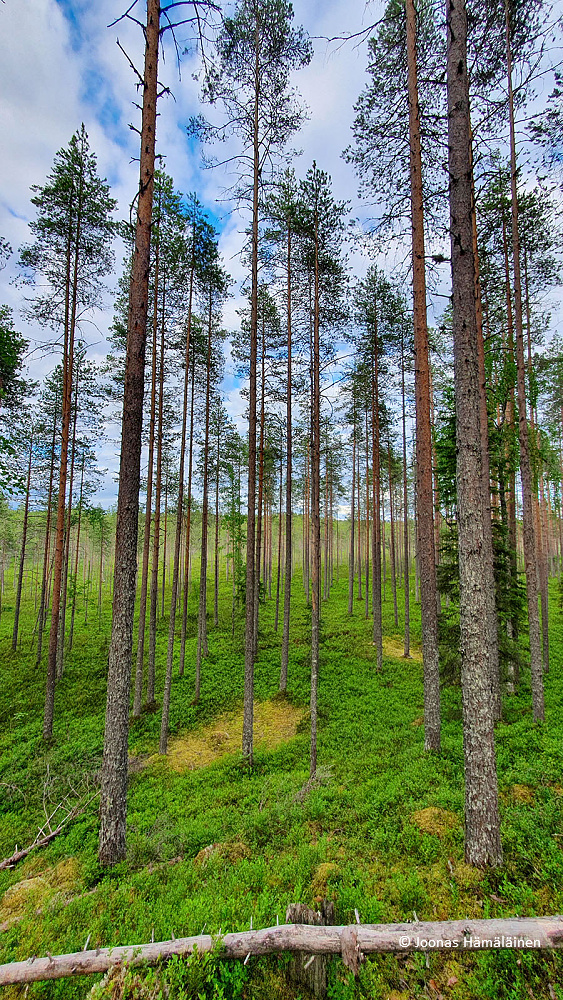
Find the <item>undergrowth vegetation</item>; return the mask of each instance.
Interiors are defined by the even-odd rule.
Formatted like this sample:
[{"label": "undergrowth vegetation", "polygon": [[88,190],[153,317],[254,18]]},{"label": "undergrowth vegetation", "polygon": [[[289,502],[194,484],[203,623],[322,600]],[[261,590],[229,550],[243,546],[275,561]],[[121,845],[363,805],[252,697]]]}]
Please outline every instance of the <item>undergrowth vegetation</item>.
[{"label": "undergrowth vegetation", "polygon": [[[278,696],[281,632],[274,633],[272,605],[261,609],[261,638],[254,691],[264,722],[252,772],[243,769],[238,745],[244,657],[241,634],[231,638],[230,594],[224,591],[224,620],[209,632],[209,655],[203,664],[201,701],[193,705],[194,635],[189,641],[186,677],[174,680],[171,711],[171,761],[157,756],[160,712],[146,712],[131,727],[127,861],[107,871],[97,863],[97,808],[95,800],[51,844],[0,876],[0,962],[99,947],[194,935],[265,927],[283,921],[288,903],[318,904],[324,897],[335,901],[337,922],[375,922],[553,914],[563,911],[563,764],[562,617],[553,588],[552,667],[546,679],[546,723],[533,725],[527,674],[518,693],[505,701],[503,722],[496,729],[505,867],[483,874],[463,861],[463,767],[460,690],[454,685],[442,688],[443,750],[437,757],[424,754],[422,670],[414,621],[412,660],[403,660],[390,600],[385,605],[384,669],[378,674],[369,623],[358,600],[352,618],[347,614],[347,581],[340,579],[323,607],[318,780],[308,785],[309,615],[299,578],[295,578],[288,699]],[[0,690],[0,856],[32,842],[48,810],[94,781],[101,762],[110,607],[108,596],[102,619],[80,632],[56,692],[55,740],[47,749],[41,739],[45,668],[36,668],[30,642],[35,609],[26,606],[21,646],[15,655],[9,648],[12,620],[8,589],[0,623],[2,683]],[[563,963],[556,954],[504,951],[476,954],[412,955],[369,959],[355,982],[336,958],[330,963],[329,994],[331,1000],[436,998],[563,999]],[[97,1000],[157,1000],[175,998],[294,1000],[305,995],[287,982],[284,957],[230,964],[202,955],[191,962],[174,961],[165,968],[37,984],[24,993],[35,1000],[93,997]],[[168,620],[159,623],[159,691],[162,686]],[[23,988],[5,988],[6,1000],[24,995]]]}]

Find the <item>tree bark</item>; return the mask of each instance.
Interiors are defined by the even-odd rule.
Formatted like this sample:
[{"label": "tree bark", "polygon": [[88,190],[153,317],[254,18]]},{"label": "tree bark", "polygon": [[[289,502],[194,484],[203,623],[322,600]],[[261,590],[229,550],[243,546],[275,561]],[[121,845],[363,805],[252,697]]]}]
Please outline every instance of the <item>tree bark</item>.
[{"label": "tree bark", "polygon": [[279,492],[278,521],[277,544],[277,560],[276,583],[276,595],[275,618],[274,630],[277,634],[279,622],[280,593],[282,558],[282,511],[283,489],[283,434],[280,439],[280,469]]},{"label": "tree bark", "polygon": [[140,178],[134,253],[130,290],[121,452],[116,531],[112,630],[109,654],[108,686],[101,785],[99,859],[101,863],[112,864],[124,859],[126,851],[127,775],[129,704],[136,584],[138,521],[144,378],[152,206],[153,200],[160,0],[147,0],[140,165]]},{"label": "tree bark", "polygon": [[81,532],[81,526],[83,502],[84,477],[85,463],[85,451],[83,451],[82,459],[80,489],[79,497],[77,529],[74,568],[74,577],[71,612],[71,617],[68,648],[70,653],[73,646],[74,628],[76,605],[77,578],[79,561],[79,551]]},{"label": "tree bark", "polygon": [[304,511],[303,518],[303,578],[305,597],[308,607],[310,604],[310,509],[311,505],[310,456],[310,434],[306,442],[304,495],[303,502]]},{"label": "tree bark", "polygon": [[[188,321],[186,335],[182,413],[182,423],[176,525],[173,570],[165,681],[164,687],[159,750],[160,754],[166,754],[167,750],[169,716],[176,623],[177,591],[178,585],[182,517],[184,494],[184,469],[185,461],[188,387],[194,278],[195,274],[195,224],[193,234],[192,261],[188,308]],[[192,372],[192,394],[191,427],[193,431],[193,386],[195,371],[195,351]],[[191,480],[192,443],[190,439],[190,486]],[[189,538],[186,545],[189,551]],[[186,588],[189,581],[185,580]]]},{"label": "tree bark", "polygon": [[144,653],[146,630],[146,618],[152,511],[152,494],[155,438],[156,404],[157,342],[157,311],[159,247],[160,215],[160,201],[157,220],[156,233],[155,273],[154,277],[155,288],[152,333],[151,393],[147,473],[146,504],[144,524],[143,552],[137,645],[137,651],[133,708],[133,718],[139,718],[141,714],[144,665]]},{"label": "tree bark", "polygon": [[406,419],[405,390],[404,349],[404,337],[403,330],[401,330],[401,389],[402,411],[402,444],[403,466],[403,512],[404,522],[403,526],[404,542],[404,653],[404,658],[410,658],[410,570],[409,547],[408,504],[407,471]]},{"label": "tree bark", "polygon": [[357,468],[356,471],[356,482],[358,497],[358,545],[356,557],[356,564],[358,568],[358,600],[362,601],[362,515],[361,492],[360,457],[360,449],[358,445],[356,459]]},{"label": "tree bark", "polygon": [[[79,256],[79,244],[81,229],[82,195],[83,177],[81,173],[76,216],[76,231],[72,233],[72,206],[69,212],[69,231],[67,247],[67,268],[65,298],[65,324],[63,358],[62,420],[55,550],[47,673],[43,728],[43,740],[52,740],[57,658],[65,534],[65,507],[72,393],[72,381],[77,302],[77,291]],[[71,269],[72,245],[74,241],[74,261]]]},{"label": "tree bark", "polygon": [[490,678],[494,717],[497,721],[501,719],[502,709],[500,682],[498,639],[498,620],[496,604],[496,585],[494,573],[494,558],[492,521],[488,420],[482,303],[480,279],[473,165],[472,131],[470,125],[471,211],[472,233],[472,242],[474,261],[474,287],[477,343],[479,375],[479,402],[483,506],[483,522],[485,557],[483,561],[483,569],[486,575],[485,590],[487,605],[486,629],[490,660]]},{"label": "tree bark", "polygon": [[372,539],[372,596],[373,622],[372,641],[376,648],[376,665],[379,672],[382,668],[382,602],[381,579],[381,511],[379,398],[378,322],[377,317],[377,302],[374,303],[373,361],[371,392],[372,474],[372,520],[373,524]]},{"label": "tree bark", "polygon": [[[149,640],[147,690],[147,706],[153,709],[156,703],[156,634],[157,630],[160,539],[163,447],[164,378],[164,325],[165,285],[163,276],[163,291],[160,344],[158,403],[156,440],[157,457],[155,491],[155,504],[149,606]],[[155,295],[154,304],[155,316],[153,323],[158,321],[158,307],[159,275],[155,270]]]},{"label": "tree bark", "polygon": [[250,359],[249,396],[248,496],[247,519],[246,564],[245,646],[243,722],[242,752],[246,762],[251,768],[253,759],[254,660],[255,653],[254,621],[255,613],[254,603],[255,593],[255,519],[256,497],[256,407],[257,387],[256,380],[258,325],[258,236],[260,168],[259,120],[260,94],[260,25],[258,13],[256,11],[255,42],[253,151],[253,190],[252,213]]},{"label": "tree bark", "polygon": [[467,863],[478,866],[501,865],[502,859],[494,735],[494,715],[491,685],[491,652],[484,623],[488,614],[487,584],[489,577],[485,563],[493,554],[485,546],[480,384],[475,301],[475,262],[473,249],[471,149],[467,65],[467,17],[464,0],[448,0],[447,15],[448,54],[447,64],[451,255],[456,415],[456,468],[460,603],[465,790],[465,856]]},{"label": "tree bark", "polygon": [[[329,557],[329,473],[328,450],[328,442],[325,454],[325,500],[324,523],[324,563],[323,572],[324,584],[323,595],[325,600],[329,598],[330,588]],[[366,584],[366,605],[367,603],[367,582]]]},{"label": "tree bark", "polygon": [[214,624],[217,628],[219,624],[218,602],[219,592],[219,493],[220,471],[220,454],[221,432],[220,414],[218,404],[217,437],[216,466],[215,497],[215,523],[214,546]]},{"label": "tree bark", "polygon": [[396,575],[395,527],[394,520],[393,489],[392,476],[391,446],[389,438],[388,440],[388,475],[390,502],[390,553],[391,575],[392,583],[395,627],[398,628],[397,580]]},{"label": "tree bark", "polygon": [[210,289],[209,298],[208,337],[207,348],[206,381],[205,428],[204,443],[203,466],[203,487],[202,506],[201,539],[200,582],[198,618],[198,636],[197,645],[195,691],[194,700],[198,702],[200,695],[201,667],[202,654],[207,656],[207,576],[208,554],[208,516],[209,444],[210,404],[211,372],[212,318],[212,298]]},{"label": "tree bark", "polygon": [[537,559],[532,492],[532,474],[530,458],[526,398],[522,305],[522,293],[518,215],[517,177],[514,112],[512,82],[512,61],[510,41],[510,20],[508,4],[505,0],[507,67],[509,106],[511,174],[512,226],[516,344],[518,420],[523,511],[523,536],[529,630],[533,716],[535,721],[544,721],[544,709],[543,668],[538,604]]},{"label": "tree bark", "polygon": [[355,411],[354,414],[353,436],[352,449],[352,477],[351,500],[350,542],[349,567],[348,598],[348,614],[353,614],[355,553],[354,541],[355,527],[355,486],[356,464],[356,432]]},{"label": "tree bark", "polygon": [[[537,483],[541,492],[541,506],[535,486],[533,492],[533,498],[536,529],[537,556],[538,560],[541,621],[542,648],[544,672],[549,673],[549,619],[547,534],[544,516],[545,509],[544,500],[543,474],[540,466],[537,473]],[[527,254],[527,246],[524,242],[524,290],[526,314],[527,346],[527,372],[530,385],[533,373],[531,330],[531,316],[528,277]],[[532,439],[536,441],[539,461],[539,440],[536,430],[533,403],[530,399],[530,427]]]},{"label": "tree bark", "polygon": [[22,536],[17,587],[16,594],[14,621],[12,640],[12,651],[17,650],[20,611],[26,548],[28,523],[30,497],[31,477],[33,450],[33,431],[32,429],[30,440],[25,502],[22,529]]},{"label": "tree bark", "polygon": [[287,238],[287,353],[286,422],[286,502],[285,525],[285,569],[284,592],[284,612],[280,680],[280,692],[287,691],[289,648],[289,635],[291,604],[292,558],[292,287],[291,270],[292,236],[291,222],[289,220]]},{"label": "tree bark", "polygon": [[[259,606],[261,574],[260,570],[262,549],[266,550],[266,530],[263,537],[263,524],[266,528],[266,521],[264,495],[264,458],[265,436],[265,322],[263,317],[262,324],[261,388],[259,445],[258,454],[258,516],[256,533],[255,550],[256,567],[255,573],[254,610],[254,624],[253,628],[254,642],[254,658],[256,657],[258,650]],[[265,565],[262,574],[262,578],[265,587]]]},{"label": "tree bark", "polygon": [[[518,580],[517,552],[516,505],[515,474],[510,459],[510,444],[506,444],[506,450],[508,481],[507,514],[508,542],[510,549],[510,571],[513,587],[516,587]],[[506,222],[503,211],[503,220],[502,224],[505,276],[505,286],[507,317],[507,341],[505,355],[505,363],[511,365],[515,363],[514,339],[514,330],[507,233],[506,228]],[[514,385],[511,379],[508,401],[506,418],[509,431],[514,429],[515,410]],[[519,630],[518,616],[515,614],[511,622],[511,636],[514,641],[518,638]],[[515,674],[519,671],[516,663],[514,669]]]},{"label": "tree bark", "polygon": [[[186,525],[184,580],[180,649],[179,658],[179,676],[184,676],[186,638],[187,630],[187,612],[189,588],[190,562],[191,518],[191,493],[193,458],[194,401],[195,397],[195,353],[192,347],[192,378],[190,412],[190,429],[189,444],[187,506]],[[188,357],[185,364],[188,364]]]},{"label": "tree bark", "polygon": [[412,228],[413,297],[415,368],[417,511],[417,547],[419,564],[424,682],[425,750],[440,751],[440,695],[437,627],[437,596],[434,539],[432,464],[432,440],[430,416],[430,377],[426,301],[424,222],[416,41],[416,16],[414,0],[406,0],[410,166]]},{"label": "tree bark", "polygon": [[41,593],[38,620],[38,639],[36,659],[36,664],[38,667],[41,661],[44,628],[46,615],[47,581],[49,561],[50,541],[52,513],[52,503],[55,457],[55,449],[57,418],[57,401],[55,400],[52,437],[51,444],[51,454],[48,497],[43,562]]},{"label": "tree bark", "polygon": [[311,726],[310,770],[312,778],[316,773],[317,765],[317,716],[320,642],[320,573],[321,565],[320,502],[320,320],[319,297],[319,254],[318,207],[315,203],[314,224],[314,249],[315,255],[313,333],[313,355],[312,359],[313,375],[311,474],[312,548],[312,600],[311,623],[311,687],[310,704]]},{"label": "tree bark", "polygon": [[369,435],[368,408],[366,404],[365,415],[365,520],[365,615],[366,621],[369,617],[369,600],[370,554],[370,500],[369,477]]},{"label": "tree bark", "polygon": [[76,434],[78,410],[78,397],[79,377],[77,369],[74,390],[73,423],[71,450],[71,456],[67,510],[66,511],[66,523],[63,552],[63,562],[61,596],[61,602],[57,646],[56,677],[58,681],[64,672],[66,616],[68,585],[72,512],[72,503],[76,449]]}]

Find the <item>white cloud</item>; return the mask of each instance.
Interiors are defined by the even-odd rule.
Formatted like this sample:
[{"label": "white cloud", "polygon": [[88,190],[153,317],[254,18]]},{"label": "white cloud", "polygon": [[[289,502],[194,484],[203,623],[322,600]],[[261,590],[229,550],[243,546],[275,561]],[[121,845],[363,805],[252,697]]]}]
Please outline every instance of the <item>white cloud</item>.
[{"label": "white cloud", "polygon": [[[33,217],[29,186],[44,183],[56,153],[84,120],[102,174],[108,177],[122,217],[126,215],[138,183],[138,136],[127,125],[139,125],[134,74],[116,44],[116,36],[135,64],[141,66],[143,54],[143,32],[128,19],[108,29],[107,25],[127,7],[119,0],[8,0],[0,6],[0,63],[2,67],[2,91],[0,95],[0,126],[5,153],[0,159],[0,232],[17,247],[28,238],[27,221]],[[313,160],[332,176],[335,198],[352,201],[352,214],[365,218],[370,211],[358,204],[356,176],[340,155],[351,139],[354,103],[365,84],[366,43],[327,44],[326,37],[355,32],[378,20],[381,4],[352,5],[349,0],[295,0],[295,24],[304,23],[314,40],[315,54],[310,66],[294,75],[294,82],[309,108],[310,118],[292,144],[304,150],[296,165],[297,174],[303,176]],[[192,78],[193,62],[185,60],[180,83],[172,47],[169,43],[159,76],[175,95],[160,100],[157,132],[158,150],[165,155],[165,168],[181,191],[194,191],[222,222],[220,245],[225,265],[239,284],[246,275],[239,255],[248,219],[221,200],[229,179],[223,170],[203,170],[198,156],[192,153],[183,127],[191,115],[199,113],[198,84]],[[96,326],[87,328],[93,357],[103,356],[112,303],[108,295],[104,310],[95,317]],[[243,431],[245,402],[232,378],[232,366],[227,358],[226,406]],[[23,292],[7,282],[15,272],[15,259],[0,275],[0,300],[19,308]],[[106,482],[108,500],[116,495],[111,478],[117,466],[115,442],[103,444],[99,462],[110,467]],[[226,303],[224,326],[230,330],[238,324],[237,310],[243,301],[239,293]],[[19,317],[19,327],[31,340],[45,341],[48,335],[29,326]],[[35,375],[42,375],[53,363],[52,356],[32,364]],[[364,273],[368,262],[356,255],[353,259],[354,271]],[[138,4],[141,18],[144,3]]]}]

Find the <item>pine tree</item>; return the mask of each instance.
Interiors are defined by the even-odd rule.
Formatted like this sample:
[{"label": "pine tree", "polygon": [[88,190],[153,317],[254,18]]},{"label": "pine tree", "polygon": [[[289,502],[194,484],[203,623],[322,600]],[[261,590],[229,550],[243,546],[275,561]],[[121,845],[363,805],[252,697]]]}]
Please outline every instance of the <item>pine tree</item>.
[{"label": "pine tree", "polygon": [[[502,864],[494,736],[494,719],[490,659],[492,653],[483,624],[488,614],[486,586],[492,578],[492,547],[485,544],[485,518],[489,515],[483,499],[480,384],[475,297],[475,265],[472,210],[473,202],[467,56],[467,16],[464,0],[448,0],[448,58],[447,62],[451,257],[456,401],[457,511],[459,560],[460,610],[465,776],[465,856],[468,863],[480,866]],[[491,572],[486,574],[484,562],[489,559]]]},{"label": "pine tree", "polygon": [[160,0],[147,0],[139,193],[137,203],[135,246],[130,285],[126,364],[123,403],[122,439],[117,518],[113,602],[112,635],[110,647],[100,815],[99,860],[103,863],[112,864],[124,858],[126,853],[127,763],[130,682],[136,583],[138,516],[145,352],[152,211],[153,205],[158,55],[160,32]]},{"label": "pine tree", "polygon": [[306,258],[312,281],[311,405],[311,480],[312,566],[311,655],[311,694],[310,699],[311,727],[310,772],[314,777],[317,767],[317,716],[320,643],[321,551],[320,520],[321,399],[321,330],[325,331],[337,317],[344,286],[344,270],[341,252],[347,205],[335,201],[332,194],[330,178],[314,164],[299,187],[303,210],[301,227],[306,238]]},{"label": "pine tree", "polygon": [[28,313],[41,323],[63,331],[62,440],[60,458],[56,528],[56,541],[43,734],[45,740],[52,739],[55,689],[64,563],[65,529],[65,503],[73,390],[74,356],[77,328],[84,313],[100,303],[102,288],[101,281],[113,265],[112,241],[114,226],[111,215],[117,203],[110,197],[108,184],[98,176],[95,155],[90,152],[86,131],[83,124],[67,146],[56,154],[52,172],[43,187],[35,186],[32,201],[37,210],[37,218],[29,225],[36,242],[23,247],[20,256],[25,281],[31,285],[39,274],[47,280],[47,291],[38,291],[29,302]]},{"label": "pine tree", "polygon": [[21,393],[22,386],[21,381],[18,377],[23,365],[24,356],[28,345],[22,336],[14,328],[12,310],[7,306],[0,306],[0,407],[15,404],[17,398]]},{"label": "pine tree", "polygon": [[197,129],[212,138],[234,133],[241,139],[242,149],[239,158],[241,163],[251,162],[250,172],[245,171],[238,186],[238,195],[251,200],[251,305],[247,546],[244,717],[243,730],[243,753],[248,763],[252,765],[253,743],[253,701],[255,640],[254,631],[256,574],[255,555],[256,503],[256,411],[257,389],[259,211],[260,194],[266,165],[282,151],[289,138],[301,125],[303,114],[289,85],[291,70],[306,65],[311,58],[311,46],[303,29],[292,29],[293,8],[286,0],[240,0],[232,17],[225,17],[217,43],[217,63],[207,71],[204,95],[211,103],[222,102],[229,124],[219,129],[207,128],[201,120],[195,123]]}]

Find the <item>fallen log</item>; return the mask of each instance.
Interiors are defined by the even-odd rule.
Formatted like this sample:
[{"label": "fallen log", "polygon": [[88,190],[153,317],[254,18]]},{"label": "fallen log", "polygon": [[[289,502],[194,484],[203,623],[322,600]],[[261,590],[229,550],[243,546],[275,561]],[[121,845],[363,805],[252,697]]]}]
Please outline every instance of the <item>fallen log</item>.
[{"label": "fallen log", "polygon": [[[290,982],[306,989],[309,994],[316,998],[326,998],[328,986],[328,956],[300,952],[294,954],[292,959],[287,968],[286,973]],[[304,924],[314,926],[329,926],[334,923],[335,911],[334,902],[324,899],[317,910],[313,910],[303,904],[297,903],[290,904],[286,910],[286,924]]]},{"label": "fallen log", "polygon": [[65,955],[29,959],[0,966],[0,986],[105,972],[115,966],[155,965],[168,960],[173,956],[190,956],[196,949],[199,954],[216,950],[218,958],[237,959],[287,952],[306,952],[310,955],[340,955],[355,973],[360,961],[369,953],[405,953],[415,951],[475,951],[495,949],[563,949],[563,914],[551,917],[468,920],[395,924],[360,924],[337,926],[319,926],[286,924],[259,930],[229,933],[216,937],[206,934],[167,941],[92,950]]}]

